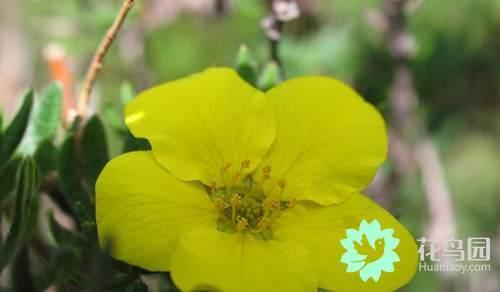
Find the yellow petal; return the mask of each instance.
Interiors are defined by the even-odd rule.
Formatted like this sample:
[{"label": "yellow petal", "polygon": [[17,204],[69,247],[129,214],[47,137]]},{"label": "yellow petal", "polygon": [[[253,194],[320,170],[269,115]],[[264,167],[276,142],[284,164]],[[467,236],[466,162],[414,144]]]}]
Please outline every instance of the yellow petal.
[{"label": "yellow petal", "polygon": [[[284,194],[285,200],[294,197],[300,200],[311,200],[324,205],[341,202],[354,193],[362,190],[369,184],[378,167],[386,159],[387,139],[384,122],[380,114],[349,87],[337,80],[325,77],[304,77],[287,81],[267,92],[277,118],[277,132],[275,141],[261,167],[271,166],[273,180],[268,185],[271,189],[278,181],[285,179],[287,186]],[[261,175],[262,171],[257,171],[256,175]]]},{"label": "yellow petal", "polygon": [[232,177],[239,170],[243,161],[249,160],[251,165],[242,172],[241,177],[255,169],[270,146],[275,136],[275,122],[272,110],[265,95],[244,82],[231,68],[212,68],[176,81],[166,83],[143,92],[126,107],[126,123],[135,136],[147,138],[152,144],[153,153],[160,163],[179,179],[186,180],[200,180],[206,185],[212,185],[214,181],[223,186],[225,180],[221,178],[221,168],[229,164],[228,172]]},{"label": "yellow petal", "polygon": [[[411,235],[395,218],[364,195],[356,194],[341,204],[323,207],[315,204],[299,204],[296,208],[289,211],[277,220],[274,226],[274,236],[279,240],[288,240],[301,243],[303,247],[311,251],[320,274],[320,280],[319,287],[336,291],[394,291],[411,280],[416,271],[417,263],[417,247],[414,239]],[[388,248],[392,247],[397,256],[392,255],[385,249],[383,254],[385,258],[393,256],[394,264],[383,265],[386,271],[381,271],[380,276],[377,280],[371,278],[363,280],[360,269],[367,267],[370,262],[360,261],[359,266],[352,265],[350,273],[347,265],[340,260],[348,250],[341,241],[355,230],[359,230],[363,221],[370,223],[377,222],[383,232],[388,232],[396,239],[391,247],[388,242],[383,242]],[[358,248],[369,240],[363,239],[350,248]],[[363,260],[363,256],[354,260]],[[365,254],[368,258],[372,254]]]},{"label": "yellow petal", "polygon": [[297,245],[271,240],[257,240],[251,235],[239,233],[235,234],[229,234],[216,231],[196,231],[183,236],[178,250],[174,255],[172,263],[172,278],[181,291],[210,291],[214,290],[228,292],[251,292],[262,291],[313,292],[317,291],[317,274],[313,269],[313,265],[309,253]]},{"label": "yellow petal", "polygon": [[132,152],[117,157],[107,164],[97,181],[96,190],[96,214],[99,239],[101,246],[105,245],[107,240],[111,240],[112,246],[112,254],[116,258],[152,271],[165,271],[169,269],[172,253],[178,242],[178,238],[186,232],[200,228],[216,229],[216,212],[202,185],[198,183],[179,181],[165,170],[154,158],[151,152]]}]

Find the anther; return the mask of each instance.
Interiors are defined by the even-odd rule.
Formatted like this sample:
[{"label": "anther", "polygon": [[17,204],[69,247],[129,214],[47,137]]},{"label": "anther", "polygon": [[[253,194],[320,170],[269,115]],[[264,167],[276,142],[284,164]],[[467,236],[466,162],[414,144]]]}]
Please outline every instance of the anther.
[{"label": "anther", "polygon": [[239,181],[241,177],[241,173],[242,172],[238,171],[234,173],[233,178],[233,182],[237,184]]},{"label": "anther", "polygon": [[271,220],[269,218],[265,217],[264,217],[262,218],[261,218],[259,222],[258,222],[256,227],[258,232],[266,228],[271,225]]},{"label": "anther", "polygon": [[297,205],[297,201],[295,197],[293,197],[287,204],[287,208],[293,208]]},{"label": "anther", "polygon": [[244,231],[248,229],[248,220],[244,217],[238,217],[237,223],[236,225],[236,229],[239,233],[240,232]]},{"label": "anther", "polygon": [[285,189],[287,184],[285,180],[283,179],[281,179],[278,183],[278,185],[282,190]]},{"label": "anther", "polygon": [[241,198],[238,194],[234,193],[233,193],[230,200],[231,206],[231,218],[232,222],[235,222],[236,218],[236,212],[237,208],[240,204],[241,202]]},{"label": "anther", "polygon": [[251,164],[250,160],[244,160],[243,162],[242,160],[241,167],[242,169],[246,169],[250,167],[250,162]]},{"label": "anther", "polygon": [[262,205],[262,209],[266,212],[270,210],[272,206],[272,200],[269,198],[267,198],[263,200]]},{"label": "anther", "polygon": [[221,173],[223,173],[227,171],[230,167],[231,164],[229,163],[225,163],[221,168]]},{"label": "anther", "polygon": [[241,201],[241,196],[239,194],[235,193],[233,193],[230,200],[232,206],[238,207],[240,205]]},{"label": "anther", "polygon": [[211,184],[210,189],[213,195],[215,193],[218,187],[217,188],[217,183],[214,179]]},{"label": "anther", "polygon": [[267,165],[268,166],[263,167],[262,171],[264,175],[270,175],[271,169],[272,171],[271,166]]},{"label": "anther", "polygon": [[215,198],[214,200],[214,204],[217,211],[220,212],[224,210],[225,208],[225,204],[224,200],[223,200],[220,198]]},{"label": "anther", "polygon": [[278,200],[272,200],[271,203],[272,208],[278,210],[280,210],[280,201]]}]

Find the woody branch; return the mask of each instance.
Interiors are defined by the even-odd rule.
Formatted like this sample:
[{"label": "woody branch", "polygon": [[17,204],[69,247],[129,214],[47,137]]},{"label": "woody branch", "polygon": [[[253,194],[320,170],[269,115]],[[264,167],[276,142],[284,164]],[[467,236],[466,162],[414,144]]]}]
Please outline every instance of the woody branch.
[{"label": "woody branch", "polygon": [[85,117],[87,111],[91,93],[95,83],[98,73],[102,68],[104,58],[122,26],[124,21],[134,4],[135,0],[124,0],[119,12],[109,29],[108,29],[97,50],[90,64],[86,73],[82,88],[79,95],[77,113],[80,117]]}]

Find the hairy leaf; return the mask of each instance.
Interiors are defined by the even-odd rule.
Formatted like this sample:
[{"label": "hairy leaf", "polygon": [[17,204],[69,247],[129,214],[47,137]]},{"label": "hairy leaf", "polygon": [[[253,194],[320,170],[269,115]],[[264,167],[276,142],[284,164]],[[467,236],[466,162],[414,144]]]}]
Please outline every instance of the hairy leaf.
[{"label": "hairy leaf", "polygon": [[94,209],[91,202],[89,194],[86,191],[83,184],[82,162],[77,153],[76,144],[76,133],[70,133],[63,142],[59,154],[59,168],[59,174],[63,191],[67,201],[76,215],[79,224],[82,224],[86,221],[93,221],[93,213]]},{"label": "hairy leaf", "polygon": [[29,119],[33,104],[33,91],[30,90],[25,96],[23,103],[21,107],[12,121],[3,134],[2,142],[0,150],[0,166],[5,164],[11,157],[18,146],[23,137],[27,127]]},{"label": "hairy leaf", "polygon": [[21,156],[16,158],[12,159],[0,170],[0,202],[2,202],[10,193],[14,191],[14,190],[17,185],[17,174],[16,174],[18,167],[22,160]]},{"label": "hairy leaf", "polygon": [[17,176],[18,185],[17,186],[15,208],[15,212],[11,227],[7,235],[5,242],[1,247],[0,264],[0,272],[7,265],[18,250],[26,241],[30,233],[33,224],[36,218],[38,207],[38,193],[37,193],[40,181],[38,168],[32,158],[24,158],[21,162],[18,169]]},{"label": "hairy leaf", "polygon": [[37,291],[44,291],[51,286],[66,282],[72,278],[78,271],[81,260],[77,250],[68,246],[63,246],[56,249],[51,250],[51,254],[48,262],[43,266],[43,272],[36,276],[35,280]]},{"label": "hairy leaf", "polygon": [[90,189],[89,192],[93,194],[95,193],[95,183],[99,175],[109,159],[108,149],[106,135],[104,127],[101,121],[97,115],[95,115],[88,121],[83,129],[81,151],[84,177]]},{"label": "hairy leaf", "polygon": [[49,226],[51,234],[58,245],[62,246],[83,247],[86,243],[86,239],[78,233],[73,232],[59,225],[54,216],[52,212],[48,212],[47,215],[49,223]]},{"label": "hairy leaf", "polygon": [[42,176],[46,176],[49,172],[57,170],[57,160],[58,150],[51,140],[45,140],[40,143],[35,151],[34,158],[40,168]]},{"label": "hairy leaf", "polygon": [[33,154],[39,144],[44,141],[53,139],[57,132],[61,123],[62,103],[62,93],[60,85],[58,83],[50,84],[38,100],[35,100],[33,111],[27,131],[21,145],[21,150],[27,154]]}]

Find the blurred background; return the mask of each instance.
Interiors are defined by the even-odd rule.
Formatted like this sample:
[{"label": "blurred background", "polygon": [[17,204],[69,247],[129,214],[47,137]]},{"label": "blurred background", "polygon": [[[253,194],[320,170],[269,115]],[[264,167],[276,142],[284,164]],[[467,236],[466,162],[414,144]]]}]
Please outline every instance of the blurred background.
[{"label": "blurred background", "polygon": [[[383,113],[388,123],[391,141],[390,158],[366,192],[403,222],[416,238],[426,236],[438,242],[453,238],[491,237],[491,270],[487,272],[449,273],[421,272],[401,291],[500,291],[500,36],[500,0],[349,0],[302,0],[276,7],[268,1],[241,0],[138,0],[105,60],[92,97],[91,110],[103,116],[113,156],[119,153],[122,141],[114,129],[121,113],[121,97],[159,83],[181,77],[214,65],[234,66],[241,45],[246,45],[261,70],[272,60],[279,64],[282,78],[315,74],[329,75],[351,84]],[[117,0],[0,0],[0,105],[7,119],[13,116],[20,103],[23,91],[30,87],[40,90],[55,80],[62,84],[64,101],[63,116],[68,122],[74,114],[77,93],[96,47],[114,18],[122,2]]]}]

